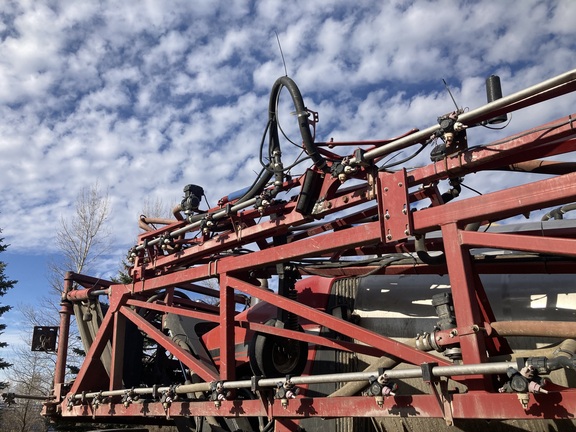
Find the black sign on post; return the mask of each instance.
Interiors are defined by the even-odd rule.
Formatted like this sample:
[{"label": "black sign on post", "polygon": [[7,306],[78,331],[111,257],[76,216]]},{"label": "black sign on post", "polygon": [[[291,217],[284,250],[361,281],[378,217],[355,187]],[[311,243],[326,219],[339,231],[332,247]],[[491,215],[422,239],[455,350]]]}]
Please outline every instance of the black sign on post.
[{"label": "black sign on post", "polygon": [[56,343],[58,331],[58,327],[35,326],[33,332],[32,345],[31,350],[34,351],[55,352],[56,348]]}]

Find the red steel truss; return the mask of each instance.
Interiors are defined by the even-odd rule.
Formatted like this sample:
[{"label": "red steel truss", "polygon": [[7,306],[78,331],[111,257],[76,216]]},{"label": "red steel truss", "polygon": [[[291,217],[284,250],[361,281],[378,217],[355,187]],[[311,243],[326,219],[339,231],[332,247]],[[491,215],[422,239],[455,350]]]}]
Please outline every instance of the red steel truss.
[{"label": "red steel truss", "polygon": [[[414,145],[424,145],[427,139],[417,130],[395,140],[346,143],[359,149],[344,157],[331,153],[341,147],[336,143],[316,144],[328,170],[317,162],[298,178],[284,178],[270,198],[271,185],[262,190],[248,206],[232,200],[191,218],[182,218],[142,234],[132,253],[131,284],[119,284],[70,272],[65,281],[53,398],[45,404],[45,414],[55,420],[172,424],[176,418],[257,418],[275,422],[276,430],[296,430],[301,419],[357,417],[384,418],[440,418],[450,425],[461,419],[574,419],[575,389],[548,383],[548,392],[500,392],[509,365],[493,361],[511,353],[508,339],[498,324],[480,277],[485,274],[575,274],[576,226],[559,223],[514,232],[485,229],[520,215],[576,202],[576,163],[568,161],[576,148],[576,113],[492,143],[449,150],[429,165],[413,169],[383,169],[377,165],[387,153]],[[334,313],[323,299],[332,280],[368,276],[448,274],[456,327],[436,331],[434,344],[460,349],[457,360],[416,347],[414,343],[363,327],[362,323]],[[354,394],[335,398],[306,391],[313,381],[370,382],[362,370],[339,373],[337,377],[311,372],[315,354],[321,349],[357,355],[393,357],[423,383],[425,392],[393,392],[386,396]],[[308,360],[303,373],[292,377],[249,377],[241,366],[251,354],[238,352],[239,341],[256,337],[278,337],[308,346]],[[134,388],[126,386],[128,325],[138,329],[150,343],[164,350],[192,379]],[[70,316],[105,294],[109,308],[94,328],[80,372],[70,384],[65,377]],[[468,129],[497,115],[539,103],[576,90],[576,70],[541,88],[457,117]],[[497,170],[545,173],[544,179],[476,196],[449,201],[439,192],[471,174],[489,176]],[[197,353],[168,331],[167,315],[211,323],[211,338],[219,354]],[[237,311],[247,297],[267,304],[275,314],[296,315],[303,327],[273,326],[255,313]],[[369,375],[402,382],[403,374],[394,368],[373,369]],[[470,253],[482,248],[516,252],[493,259]],[[558,322],[562,337],[576,338],[576,325]],[[277,390],[286,381],[302,390],[293,398]],[[298,299],[288,293],[295,288],[290,279],[302,277]],[[263,279],[279,280],[277,291],[263,289]],[[400,256],[397,262],[366,261],[361,258]],[[201,283],[210,279],[218,280],[218,289]],[[211,304],[194,300],[199,296],[215,298]],[[214,390],[217,382],[228,392]],[[539,159],[563,155],[555,161]],[[465,389],[456,392],[453,383]]]}]

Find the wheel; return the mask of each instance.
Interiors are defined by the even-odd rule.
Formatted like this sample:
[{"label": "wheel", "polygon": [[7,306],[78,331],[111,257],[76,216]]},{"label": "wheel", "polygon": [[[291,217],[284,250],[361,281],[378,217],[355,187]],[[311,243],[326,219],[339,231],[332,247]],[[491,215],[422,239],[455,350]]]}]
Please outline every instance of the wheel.
[{"label": "wheel", "polygon": [[[261,375],[267,377],[280,377],[288,375],[296,376],[302,374],[307,363],[308,349],[308,343],[261,333],[256,333],[249,345],[249,358],[252,371],[255,375]],[[265,325],[276,326],[277,320],[274,319],[267,321]],[[303,331],[300,326],[300,331]]]}]

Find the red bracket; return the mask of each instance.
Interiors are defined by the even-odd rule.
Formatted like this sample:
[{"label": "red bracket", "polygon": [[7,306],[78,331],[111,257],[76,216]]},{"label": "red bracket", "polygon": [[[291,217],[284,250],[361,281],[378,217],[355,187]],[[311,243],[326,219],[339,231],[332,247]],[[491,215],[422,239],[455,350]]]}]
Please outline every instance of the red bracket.
[{"label": "red bracket", "polygon": [[403,240],[412,234],[413,226],[410,211],[406,172],[404,169],[393,173],[385,172],[378,172],[378,208],[381,231],[381,238],[383,242],[391,242]]}]

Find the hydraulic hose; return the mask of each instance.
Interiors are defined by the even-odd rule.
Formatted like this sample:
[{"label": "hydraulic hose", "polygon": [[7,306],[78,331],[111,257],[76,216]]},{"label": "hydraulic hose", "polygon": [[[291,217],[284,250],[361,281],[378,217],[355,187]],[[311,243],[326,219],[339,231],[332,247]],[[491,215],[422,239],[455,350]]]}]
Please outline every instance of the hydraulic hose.
[{"label": "hydraulic hose", "polygon": [[446,258],[444,253],[439,254],[434,256],[430,255],[426,247],[425,242],[425,235],[424,234],[420,235],[416,235],[414,241],[415,250],[417,255],[420,260],[426,264],[431,265],[441,265],[446,264]]},{"label": "hydraulic hose", "polygon": [[324,172],[328,172],[329,169],[324,158],[319,152],[314,142],[310,129],[308,119],[308,113],[304,104],[300,90],[292,79],[286,76],[282,76],[276,80],[272,88],[269,105],[270,133],[270,150],[279,150],[279,144],[277,115],[276,111],[277,103],[281,89],[284,87],[288,90],[293,102],[298,120],[298,124],[306,153],[310,156],[316,167]]},{"label": "hydraulic hose", "polygon": [[548,360],[548,365],[552,371],[561,368],[570,368],[576,371],[576,340],[572,339],[568,339],[562,343],[553,353],[554,357]]},{"label": "hydraulic hose", "polygon": [[283,167],[281,160],[281,149],[278,130],[277,108],[279,96],[281,91],[284,87],[288,90],[294,105],[298,119],[298,124],[305,151],[310,156],[316,167],[325,172],[329,171],[324,157],[319,153],[312,136],[308,121],[308,113],[306,110],[300,90],[292,79],[286,76],[277,79],[272,88],[269,101],[269,119],[267,127],[269,136],[269,147],[268,151],[269,165],[260,174],[257,180],[241,198],[239,198],[236,204],[242,203],[254,197],[264,189],[272,177],[275,177],[275,187],[271,194],[275,196],[284,180]]}]

